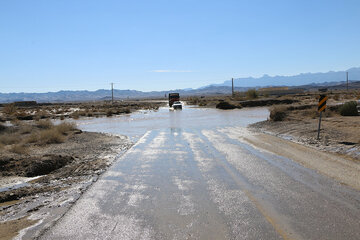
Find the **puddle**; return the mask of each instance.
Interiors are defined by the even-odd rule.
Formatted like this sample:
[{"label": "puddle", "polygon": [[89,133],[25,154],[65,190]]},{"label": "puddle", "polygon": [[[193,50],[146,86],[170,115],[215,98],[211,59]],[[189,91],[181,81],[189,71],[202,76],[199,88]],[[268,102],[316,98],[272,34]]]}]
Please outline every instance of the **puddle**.
[{"label": "puddle", "polygon": [[128,136],[134,141],[138,140],[142,135],[151,130],[162,129],[180,129],[184,128],[189,129],[212,129],[217,127],[236,126],[244,126],[260,121],[266,120],[269,116],[269,112],[267,108],[252,108],[229,110],[222,110],[211,108],[200,108],[193,106],[185,105],[182,110],[173,111],[166,107],[160,109],[156,111],[140,111],[129,114],[111,117],[91,118],[76,120],[77,125],[81,130],[93,132],[101,132],[115,134],[120,134]]},{"label": "puddle", "polygon": [[30,177],[32,178],[26,177],[19,177],[15,176],[17,177],[4,177],[1,179],[0,180],[0,192],[1,192],[18,189],[19,188],[30,186],[31,185],[27,182],[30,182],[39,178],[43,176]]}]

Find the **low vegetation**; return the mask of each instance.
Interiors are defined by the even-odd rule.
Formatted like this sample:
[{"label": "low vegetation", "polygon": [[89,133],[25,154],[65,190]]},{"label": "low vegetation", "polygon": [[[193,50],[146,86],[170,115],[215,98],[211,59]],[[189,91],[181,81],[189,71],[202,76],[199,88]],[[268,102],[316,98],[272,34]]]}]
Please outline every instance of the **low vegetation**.
[{"label": "low vegetation", "polygon": [[[119,101],[112,104],[110,102],[82,103],[74,103],[52,104],[40,104],[32,106],[25,106],[21,107],[14,104],[6,104],[1,108],[0,121],[29,120],[62,119],[69,118],[78,119],[81,117],[93,117],[110,116],[130,113],[134,111],[142,109],[157,110],[161,106],[165,105],[165,102],[145,101]],[[45,124],[44,127],[48,127]]]},{"label": "low vegetation", "polygon": [[340,114],[340,115],[345,116],[357,116],[358,114],[357,107],[357,103],[354,101],[350,101],[352,102],[347,102],[341,106],[339,110]]},{"label": "low vegetation", "polygon": [[[272,106],[270,109],[270,120],[273,121],[282,121],[289,120],[302,121],[306,119],[315,119],[319,117],[319,113],[317,109],[317,105],[313,104],[304,105],[300,104],[294,105],[296,104],[291,104],[293,105],[282,105]],[[325,111],[324,111],[322,116],[325,117],[331,117],[338,116],[341,114],[339,113],[341,106],[339,105],[336,105],[332,106],[328,106]]]},{"label": "low vegetation", "polygon": [[54,126],[52,122],[48,119],[44,120],[41,120],[37,122],[36,121],[36,126],[41,129],[49,129],[53,127]]},{"label": "low vegetation", "polygon": [[11,146],[9,150],[10,152],[18,154],[26,154],[28,151],[26,147],[22,144],[15,144]]},{"label": "low vegetation", "polygon": [[42,120],[32,123],[27,123],[17,122],[13,125],[5,128],[2,124],[3,129],[0,133],[0,142],[1,148],[6,150],[12,153],[21,154],[26,154],[31,146],[37,145],[41,145],[61,143],[65,141],[68,135],[77,130],[75,124],[71,123],[64,122],[55,126],[50,120]]},{"label": "low vegetation", "polygon": [[38,139],[37,143],[41,145],[50,144],[62,143],[65,139],[64,135],[59,132],[56,128],[51,128],[53,129],[48,129],[40,132],[38,135]]},{"label": "low vegetation", "polygon": [[216,105],[216,109],[217,108],[225,110],[235,109],[236,107],[236,106],[226,101],[222,101],[220,102]]},{"label": "low vegetation", "polygon": [[57,131],[62,134],[65,135],[69,132],[76,130],[76,125],[73,123],[64,122],[62,123],[61,123],[55,126],[56,131]]},{"label": "low vegetation", "polygon": [[284,120],[286,116],[287,108],[284,106],[274,106],[276,107],[272,107],[270,111],[270,120],[275,121],[282,121]]},{"label": "low vegetation", "polygon": [[0,143],[2,143],[4,145],[11,145],[17,143],[21,140],[21,136],[17,133],[4,133],[0,135]]},{"label": "low vegetation", "polygon": [[3,108],[3,112],[8,115],[12,115],[16,113],[17,111],[17,109],[14,103],[10,103],[12,104],[6,104]]},{"label": "low vegetation", "polygon": [[255,89],[248,89],[250,90],[246,91],[246,95],[247,99],[254,99],[258,98],[259,94],[258,93]]}]

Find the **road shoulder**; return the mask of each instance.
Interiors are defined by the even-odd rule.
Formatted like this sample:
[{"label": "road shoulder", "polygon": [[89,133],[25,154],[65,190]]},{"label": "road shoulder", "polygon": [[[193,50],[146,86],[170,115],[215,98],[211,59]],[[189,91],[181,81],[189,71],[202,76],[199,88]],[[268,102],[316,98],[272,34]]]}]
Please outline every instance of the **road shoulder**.
[{"label": "road shoulder", "polygon": [[347,155],[336,153],[322,151],[316,148],[302,144],[267,133],[260,132],[256,132],[250,127],[251,134],[246,134],[242,139],[253,146],[261,150],[282,156],[295,161],[308,168],[316,170],[320,174],[330,177],[345,185],[349,186],[360,191],[360,178],[359,174],[360,170],[360,166],[359,161]]}]

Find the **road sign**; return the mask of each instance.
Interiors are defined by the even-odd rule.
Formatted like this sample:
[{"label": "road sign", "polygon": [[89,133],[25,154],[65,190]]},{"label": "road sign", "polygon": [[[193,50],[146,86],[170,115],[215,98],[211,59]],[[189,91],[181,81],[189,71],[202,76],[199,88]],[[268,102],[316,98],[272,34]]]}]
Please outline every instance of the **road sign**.
[{"label": "road sign", "polygon": [[326,95],[320,95],[318,106],[318,112],[321,112],[325,110],[326,106],[326,102],[328,98]]},{"label": "road sign", "polygon": [[[322,116],[322,112],[325,111],[326,107],[326,102],[328,98],[325,94],[321,94],[319,99],[318,108],[318,112],[320,112],[319,120],[318,131],[317,138],[319,141],[320,137],[321,121]],[[325,92],[327,90],[325,89],[321,92]],[[319,90],[321,91],[320,88]]]}]

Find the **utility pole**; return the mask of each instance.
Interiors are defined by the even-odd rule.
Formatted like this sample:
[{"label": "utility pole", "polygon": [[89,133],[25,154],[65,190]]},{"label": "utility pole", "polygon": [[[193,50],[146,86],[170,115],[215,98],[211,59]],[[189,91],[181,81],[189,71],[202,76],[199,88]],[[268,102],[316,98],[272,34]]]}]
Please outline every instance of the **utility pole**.
[{"label": "utility pole", "polygon": [[234,97],[234,82],[232,77],[232,97]]},{"label": "utility pole", "polygon": [[113,88],[114,83],[111,83],[112,97],[112,105],[114,101],[114,97]]},{"label": "utility pole", "polygon": [[348,92],[348,87],[349,83],[348,78],[348,72],[346,72],[346,76],[347,84],[347,90]]}]

